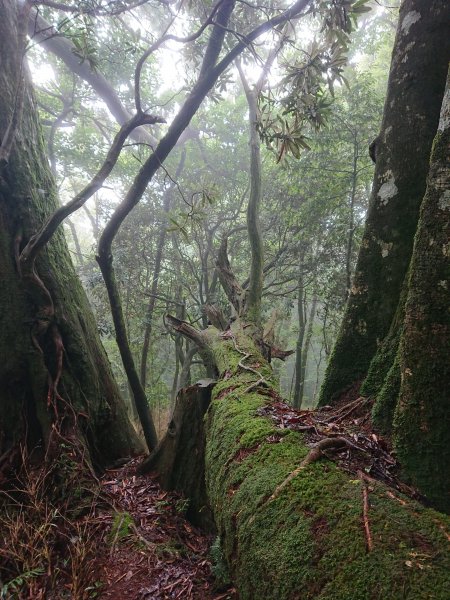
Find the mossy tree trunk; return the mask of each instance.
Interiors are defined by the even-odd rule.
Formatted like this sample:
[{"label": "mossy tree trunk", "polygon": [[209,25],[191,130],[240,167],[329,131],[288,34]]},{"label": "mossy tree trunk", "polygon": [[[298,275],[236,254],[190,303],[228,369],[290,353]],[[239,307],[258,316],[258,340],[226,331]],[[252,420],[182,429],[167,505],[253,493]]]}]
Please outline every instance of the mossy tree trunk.
[{"label": "mossy tree trunk", "polygon": [[394,420],[394,437],[395,447],[405,473],[419,489],[431,499],[443,510],[450,511],[450,433],[448,416],[450,387],[450,323],[449,300],[450,278],[450,75],[449,71],[438,132],[433,145],[427,191],[423,200],[411,265],[404,324],[399,353],[400,390]]},{"label": "mossy tree trunk", "polygon": [[118,458],[142,451],[142,446],[130,425],[104,350],[101,345],[87,299],[76,276],[62,230],[58,231],[37,258],[32,276],[21,276],[17,260],[18,254],[30,238],[58,206],[55,186],[47,161],[26,65],[23,61],[25,38],[20,36],[21,18],[19,3],[0,1],[0,137],[2,141],[2,160],[0,175],[0,315],[1,325],[0,354],[0,456],[6,457],[26,439],[28,447],[42,456],[52,436],[76,436],[84,448],[86,458],[100,468]]},{"label": "mossy tree trunk", "polygon": [[438,0],[406,0],[402,3],[393,55],[382,124],[376,143],[376,167],[373,187],[366,224],[350,294],[340,333],[329,363],[319,401],[321,405],[332,403],[342,391],[364,378],[377,348],[388,332],[395,314],[411,257],[420,206],[425,190],[431,146],[437,127],[444,88],[450,50],[450,37],[447,32],[450,21],[450,3]]},{"label": "mossy tree trunk", "polygon": [[[301,433],[278,428],[267,418],[258,412],[277,397],[277,384],[269,365],[237,321],[224,333],[212,327],[202,332],[195,332],[189,325],[179,322],[179,330],[197,341],[203,352],[209,352],[218,369],[219,379],[214,387],[205,423],[206,439],[205,465],[206,489],[225,557],[241,599],[290,600],[346,600],[353,598],[364,600],[415,598],[447,599],[448,567],[445,528],[449,522],[446,517],[390,490],[379,482],[366,483],[342,471],[331,461],[325,459],[303,464],[310,451]],[[369,499],[368,515],[372,546],[369,551],[363,516],[365,493]],[[188,454],[193,460],[202,460],[203,454],[198,452]],[[187,413],[197,412],[188,402]],[[183,458],[183,447],[178,445],[178,451]]]}]

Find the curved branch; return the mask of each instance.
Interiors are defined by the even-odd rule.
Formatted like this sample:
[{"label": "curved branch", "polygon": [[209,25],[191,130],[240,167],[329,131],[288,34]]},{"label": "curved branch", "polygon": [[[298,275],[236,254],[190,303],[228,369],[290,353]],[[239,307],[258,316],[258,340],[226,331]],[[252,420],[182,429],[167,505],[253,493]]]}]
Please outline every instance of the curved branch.
[{"label": "curved branch", "polygon": [[[85,7],[81,10],[79,6],[79,2],[77,2],[77,6],[73,6],[53,0],[33,0],[31,4],[45,6],[64,12],[77,15],[81,14],[93,16],[116,16],[140,6],[148,2],[148,0],[136,0],[124,6],[123,1],[117,1],[118,7],[116,8],[100,8],[102,7],[94,8]],[[114,5],[113,1],[107,4],[115,6]],[[160,0],[162,4],[166,2]]]},{"label": "curved branch", "polygon": [[[209,25],[213,23],[213,18],[224,0],[219,0],[213,7],[209,15],[196,32],[195,32],[189,36],[181,37],[171,34],[165,34],[149,47],[140,58],[137,64],[134,75],[135,87],[135,102],[136,110],[138,111],[142,110],[141,106],[140,87],[140,81],[142,69],[144,64],[149,57],[167,41],[173,41],[181,43],[188,43],[194,41],[199,38],[206,28]],[[172,23],[166,28],[166,32],[171,27]]]},{"label": "curved branch", "polygon": [[63,220],[78,209],[97,191],[101,188],[105,180],[110,174],[118,159],[123,146],[127,138],[134,129],[139,126],[145,124],[151,124],[164,121],[159,117],[141,113],[131,118],[120,130],[117,134],[103,164],[97,173],[88,185],[68,203],[57,210],[50,216],[39,232],[32,237],[23,250],[20,256],[20,260],[21,264],[34,261],[38,253],[50,239]]}]

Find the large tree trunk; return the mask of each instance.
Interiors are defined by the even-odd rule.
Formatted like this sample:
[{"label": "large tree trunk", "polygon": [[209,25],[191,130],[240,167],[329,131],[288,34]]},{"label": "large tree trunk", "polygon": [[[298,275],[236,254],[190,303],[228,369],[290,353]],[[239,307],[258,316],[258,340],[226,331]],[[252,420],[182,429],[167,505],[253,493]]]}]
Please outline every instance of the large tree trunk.
[{"label": "large tree trunk", "polygon": [[449,312],[450,256],[450,75],[449,71],[438,133],[434,141],[427,190],[422,205],[411,265],[403,331],[399,353],[400,391],[394,421],[394,439],[397,452],[405,473],[415,484],[443,510],[450,511],[450,433],[448,416],[450,385],[450,316]]},{"label": "large tree trunk", "polygon": [[450,3],[439,0],[405,0],[401,7],[397,35],[394,47],[386,101],[380,134],[376,143],[376,166],[373,189],[362,243],[342,327],[327,369],[319,404],[330,404],[342,390],[363,379],[379,344],[388,332],[395,313],[410,260],[420,207],[425,190],[431,146],[437,127],[444,88],[450,50],[450,37],[447,32],[450,21]]},{"label": "large tree trunk", "polygon": [[[241,599],[290,600],[346,600],[353,598],[368,600],[412,598],[419,599],[446,599],[449,567],[445,529],[449,519],[374,481],[367,485],[365,478],[346,473],[329,460],[304,460],[311,455],[302,433],[279,427],[260,413],[277,398],[277,387],[270,367],[239,325],[234,323],[231,330],[220,332],[214,328],[196,333],[185,323],[178,330],[198,340],[204,351],[210,352],[221,374],[213,390],[211,403],[206,415],[206,443],[205,460],[206,490],[226,559]],[[189,439],[190,458],[199,461],[203,458],[198,446]],[[185,456],[185,444],[178,444],[179,461]],[[194,412],[191,399],[187,406],[188,415]],[[177,482],[169,482],[169,487],[177,487]],[[172,454],[171,464],[178,463]],[[177,425],[182,422],[178,414]]]},{"label": "large tree trunk", "polygon": [[[4,143],[9,137],[12,143],[10,150],[5,147],[0,176],[0,270],[1,274],[0,301],[1,334],[0,347],[0,456],[17,446],[26,438],[29,449],[39,449],[43,454],[51,437],[76,435],[85,448],[85,458],[101,467],[120,457],[141,451],[142,447],[129,423],[104,350],[101,345],[86,297],[75,274],[61,227],[38,257],[35,266],[37,273],[21,277],[17,264],[17,254],[44,221],[58,206],[55,186],[49,168],[25,65],[21,68],[25,38],[17,34],[20,28],[19,3],[0,0],[0,136]],[[19,109],[23,97],[23,110]]]}]

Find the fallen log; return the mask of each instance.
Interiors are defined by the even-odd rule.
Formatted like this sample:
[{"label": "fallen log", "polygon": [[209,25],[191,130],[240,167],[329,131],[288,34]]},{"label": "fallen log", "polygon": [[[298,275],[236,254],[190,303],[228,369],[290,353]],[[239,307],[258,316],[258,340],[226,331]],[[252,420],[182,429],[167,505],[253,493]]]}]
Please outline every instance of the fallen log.
[{"label": "fallen log", "polygon": [[[220,332],[213,328],[200,332],[203,352],[207,347],[218,369],[219,375],[205,419],[206,446],[204,460],[206,492],[227,563],[242,600],[310,600],[443,599],[449,598],[449,518],[360,473],[349,475],[322,454],[321,449],[345,444],[345,440],[311,450],[303,433],[277,427],[268,417],[257,414],[268,404],[278,398],[276,381],[269,365],[238,323],[234,323],[231,330]],[[183,454],[183,443],[177,449]]]}]

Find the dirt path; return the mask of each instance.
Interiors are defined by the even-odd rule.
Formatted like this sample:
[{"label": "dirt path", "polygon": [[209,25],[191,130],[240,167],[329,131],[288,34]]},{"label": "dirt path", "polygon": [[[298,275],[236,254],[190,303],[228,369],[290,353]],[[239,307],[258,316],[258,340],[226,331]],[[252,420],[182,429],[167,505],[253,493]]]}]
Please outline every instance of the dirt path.
[{"label": "dirt path", "polygon": [[94,519],[97,525],[97,557],[93,567],[99,574],[99,589],[97,598],[115,600],[161,600],[165,599],[196,600],[233,600],[238,597],[231,586],[219,587],[213,573],[215,566],[211,562],[210,548],[214,539],[194,527],[185,519],[186,501],[175,494],[162,491],[153,475],[135,476],[135,469],[139,461],[132,461],[122,468],[107,471],[101,481],[101,485],[114,510],[100,510]]}]

